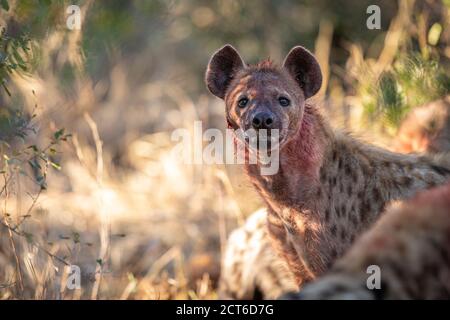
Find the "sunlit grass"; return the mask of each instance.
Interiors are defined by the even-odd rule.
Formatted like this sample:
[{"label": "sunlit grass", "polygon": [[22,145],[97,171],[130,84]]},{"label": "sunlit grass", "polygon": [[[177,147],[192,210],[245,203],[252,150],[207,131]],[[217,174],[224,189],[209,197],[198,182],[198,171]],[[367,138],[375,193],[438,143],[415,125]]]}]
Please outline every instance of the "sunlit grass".
[{"label": "sunlit grass", "polygon": [[[172,81],[138,76],[134,73],[144,62],[156,68],[171,55],[152,61],[153,48],[143,50],[135,59],[138,68],[130,69],[130,59],[111,49],[114,62],[97,80],[86,70],[93,61],[87,61],[79,46],[83,39],[83,33],[68,33],[63,30],[55,30],[39,43],[32,43],[37,47],[33,75],[14,75],[8,88],[17,100],[7,100],[11,103],[23,103],[26,112],[35,111],[40,131],[27,137],[26,143],[46,146],[49,137],[62,127],[73,135],[51,157],[60,168],[49,167],[45,190],[41,190],[29,177],[17,171],[10,175],[0,175],[0,189],[9,177],[12,181],[0,196],[0,221],[8,221],[0,229],[0,299],[216,299],[221,255],[227,234],[262,204],[240,167],[236,165],[191,165],[182,163],[172,151],[175,144],[170,138],[173,130],[182,128],[191,131],[194,121],[202,120],[206,127],[225,129],[224,106],[205,91],[193,95],[180,85],[177,76]],[[417,106],[450,93],[450,81],[447,70],[432,55],[425,57],[404,44],[413,35],[398,33],[408,22],[399,19],[389,30],[383,53],[378,59],[368,58],[358,44],[348,44],[349,58],[344,66],[331,66],[323,109],[333,124],[360,133],[372,133],[375,143],[390,142],[405,115]],[[332,24],[324,23],[317,44],[322,63],[328,63],[333,32]],[[205,7],[199,7],[189,15],[198,29],[215,26],[216,13]],[[67,266],[71,264],[79,265],[82,271],[81,290],[66,289]],[[183,20],[176,20],[168,29],[175,35],[167,41],[186,41],[193,30],[183,29]],[[239,4],[228,5],[221,1],[224,16],[234,15]],[[259,46],[257,41],[247,44],[245,51],[254,54]],[[438,26],[428,36],[434,44],[439,44]],[[0,113],[1,129],[12,124],[5,122],[4,111]],[[183,71],[187,61],[177,61]],[[204,74],[187,77],[201,80]]]}]

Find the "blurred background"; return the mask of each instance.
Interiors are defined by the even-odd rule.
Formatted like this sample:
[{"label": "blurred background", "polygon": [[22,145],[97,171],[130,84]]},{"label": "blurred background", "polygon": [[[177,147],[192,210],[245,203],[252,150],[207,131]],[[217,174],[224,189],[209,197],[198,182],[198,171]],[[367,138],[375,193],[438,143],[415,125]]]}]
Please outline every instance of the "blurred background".
[{"label": "blurred background", "polygon": [[[234,45],[249,64],[268,57],[280,62],[292,46],[300,44],[315,52],[324,73],[324,85],[315,99],[335,127],[351,131],[363,139],[400,151],[436,151],[448,148],[450,133],[447,129],[450,85],[450,0],[378,0],[244,1],[228,0],[94,1],[0,0],[0,8],[0,157],[0,299],[215,299],[222,252],[228,233],[241,224],[261,203],[239,165],[187,165],[180,163],[172,151],[171,132],[179,127],[193,130],[194,121],[203,120],[203,129],[210,127],[225,129],[224,104],[207,92],[203,80],[206,65],[211,54],[225,43]],[[381,8],[381,29],[368,30],[366,8],[373,3]],[[69,265],[78,265],[82,271],[80,289],[70,290],[64,285],[70,275]],[[70,30],[65,22],[72,13],[65,10],[72,4],[79,5],[81,29]]]}]

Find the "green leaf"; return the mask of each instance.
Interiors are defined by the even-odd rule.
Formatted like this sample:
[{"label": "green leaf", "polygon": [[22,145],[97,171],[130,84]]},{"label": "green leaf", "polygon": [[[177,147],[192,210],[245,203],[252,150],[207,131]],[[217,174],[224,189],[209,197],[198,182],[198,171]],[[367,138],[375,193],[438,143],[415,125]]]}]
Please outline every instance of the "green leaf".
[{"label": "green leaf", "polygon": [[44,176],[41,175],[37,177],[36,180],[38,184],[41,188],[41,190],[46,190],[47,188],[46,180]]},{"label": "green leaf", "polygon": [[25,235],[26,241],[30,244],[34,243],[33,242],[33,235],[30,233],[24,232],[24,237]]},{"label": "green leaf", "polygon": [[73,240],[75,244],[76,242],[76,244],[80,242],[80,234],[77,232],[73,232]]},{"label": "green leaf", "polygon": [[54,133],[54,138],[57,140],[59,140],[64,134],[65,129],[63,128],[59,130]]},{"label": "green leaf", "polygon": [[55,168],[57,170],[61,170],[61,166],[58,164],[54,162],[50,161],[51,166]]},{"label": "green leaf", "polygon": [[429,31],[428,36],[428,43],[434,46],[436,46],[438,43],[443,29],[441,24],[437,23],[436,23],[434,24],[433,24]]},{"label": "green leaf", "polygon": [[37,152],[39,151],[36,145],[31,145],[27,148],[34,150],[32,151]]},{"label": "green leaf", "polygon": [[9,4],[7,0],[1,0],[1,4],[0,2],[2,8],[7,11],[9,11]]},{"label": "green leaf", "polygon": [[28,162],[32,168],[33,167],[34,169],[38,169],[41,170],[42,168],[38,161],[34,160],[29,160]]},{"label": "green leaf", "polygon": [[9,96],[11,97],[11,94],[5,83],[3,81],[2,85],[4,89],[8,95]]}]

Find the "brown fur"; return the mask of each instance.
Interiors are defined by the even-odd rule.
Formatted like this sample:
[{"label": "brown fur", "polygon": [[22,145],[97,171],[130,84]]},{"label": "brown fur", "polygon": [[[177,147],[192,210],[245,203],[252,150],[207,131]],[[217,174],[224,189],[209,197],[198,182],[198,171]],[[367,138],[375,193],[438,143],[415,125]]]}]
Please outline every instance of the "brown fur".
[{"label": "brown fur", "polygon": [[[252,166],[248,166],[249,176],[269,206],[269,231],[279,250],[285,254],[300,283],[312,279],[324,272],[334,260],[344,252],[359,234],[372,224],[390,201],[410,197],[420,190],[445,182],[450,171],[429,158],[410,155],[399,155],[364,144],[344,135],[334,135],[325,129],[321,119],[317,115],[315,136],[323,135],[321,141],[328,140],[325,147],[321,146],[319,154],[313,154],[317,162],[307,162],[306,167],[295,160],[303,157],[301,148],[291,148],[301,154],[281,152],[281,162],[280,173],[274,176],[264,177],[258,175],[258,170],[252,170]],[[292,143],[302,143],[300,139],[294,139]]]},{"label": "brown fur", "polygon": [[[361,237],[343,258],[337,261],[329,273],[315,283],[308,285],[298,295],[290,296],[299,299],[450,299],[450,184],[427,191],[422,192],[412,200],[390,208],[371,230]],[[380,267],[381,288],[369,290],[366,283],[368,277],[367,268],[372,265],[376,265]]]},{"label": "brown fur", "polygon": [[[251,124],[251,118],[261,108],[268,109],[274,116],[280,130],[280,167],[277,174],[269,176],[261,176],[260,165],[246,164],[246,170],[252,182],[268,206],[268,228],[275,247],[286,259],[299,284],[310,281],[328,269],[336,258],[342,255],[359,234],[374,222],[390,201],[411,197],[418,191],[444,183],[450,175],[450,165],[440,163],[434,159],[412,155],[403,155],[390,152],[359,141],[345,134],[333,131],[314,106],[305,103],[305,99],[314,94],[320,87],[321,78],[317,63],[310,53],[299,47],[294,48],[286,59],[283,67],[247,67],[234,49],[227,46],[211,58],[206,79],[211,92],[225,99],[227,118],[233,126],[247,130]],[[291,106],[282,109],[277,103],[278,95],[287,95],[291,101]],[[243,109],[237,107],[237,102],[242,94],[250,98],[249,106]]]},{"label": "brown fur", "polygon": [[445,98],[434,101],[413,109],[402,122],[398,134],[395,145],[395,150],[401,152],[426,152],[433,153],[445,151],[450,151],[450,95]]},{"label": "brown fur", "polygon": [[[254,299],[257,292],[263,298],[268,299],[278,297],[291,291],[296,291],[290,284],[294,283],[292,273],[287,271],[287,267],[283,260],[275,254],[273,249],[268,240],[268,235],[266,231],[267,209],[261,209],[251,215],[245,225],[233,232],[227,243],[227,252],[224,259],[220,281],[220,297],[246,299]],[[414,152],[419,153],[425,151],[433,153],[450,151],[449,119],[450,113],[449,96],[445,99],[438,100],[413,110],[403,122],[397,136],[393,140],[396,150],[400,152]],[[237,237],[233,234],[244,233],[248,235],[244,243],[241,237]],[[247,277],[242,275],[253,275],[253,281],[248,281]],[[331,285],[327,285],[328,290],[333,287]],[[275,269],[276,273],[268,272]],[[252,254],[252,259],[247,258]],[[257,236],[264,235],[264,237]]]},{"label": "brown fur", "polygon": [[267,213],[265,209],[260,209],[251,215],[243,226],[235,230],[230,234],[222,261],[219,291],[219,297],[222,299],[272,299],[277,298],[284,293],[298,290],[295,280],[285,261],[278,256],[272,248],[267,232],[266,224],[267,218]]}]

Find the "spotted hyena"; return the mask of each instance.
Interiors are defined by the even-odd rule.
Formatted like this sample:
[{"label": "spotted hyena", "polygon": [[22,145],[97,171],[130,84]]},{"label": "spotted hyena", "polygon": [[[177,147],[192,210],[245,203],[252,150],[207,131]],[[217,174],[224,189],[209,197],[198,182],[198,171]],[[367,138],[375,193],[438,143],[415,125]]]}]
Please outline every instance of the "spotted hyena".
[{"label": "spotted hyena", "polygon": [[[227,242],[226,251],[222,264],[219,290],[220,296],[224,298],[247,299],[254,299],[260,297],[266,299],[274,298],[290,291],[294,291],[295,280],[287,265],[283,259],[277,255],[269,242],[266,225],[267,215],[266,209],[261,209],[249,216],[245,225],[232,232]],[[450,152],[450,96],[426,104],[413,109],[402,122],[397,135],[393,140],[393,150],[404,153],[419,153],[423,152],[432,153]]]},{"label": "spotted hyena", "polygon": [[[422,156],[397,154],[360,141],[350,135],[332,129],[320,113],[318,107],[305,101],[320,89],[322,79],[320,67],[312,54],[304,48],[299,46],[292,49],[281,67],[270,61],[265,61],[253,66],[247,66],[233,47],[227,44],[212,56],[206,74],[206,83],[211,92],[225,101],[228,126],[234,129],[279,130],[279,169],[274,175],[263,175],[261,168],[265,165],[260,162],[245,165],[247,174],[267,205],[267,218],[268,232],[277,251],[285,258],[299,285],[312,280],[326,271],[337,257],[341,256],[357,237],[375,221],[390,201],[411,197],[418,191],[442,184],[450,177],[450,164],[441,159]],[[247,142],[241,142],[245,148],[249,149]]]},{"label": "spotted hyena", "polygon": [[395,144],[395,149],[400,152],[426,152],[433,153],[446,151],[450,151],[450,96],[446,96],[445,98],[434,101],[413,109],[402,122],[399,131]]},{"label": "spotted hyena", "polygon": [[[367,233],[362,236],[342,258],[338,260],[328,273],[317,281],[307,285],[299,294],[286,295],[285,298],[306,299],[450,299],[450,184],[422,192],[411,200],[388,209],[383,216]],[[379,271],[379,288],[371,286],[376,283],[369,278],[370,290],[367,284],[368,278],[372,273],[366,271],[372,266],[377,266]]]}]

